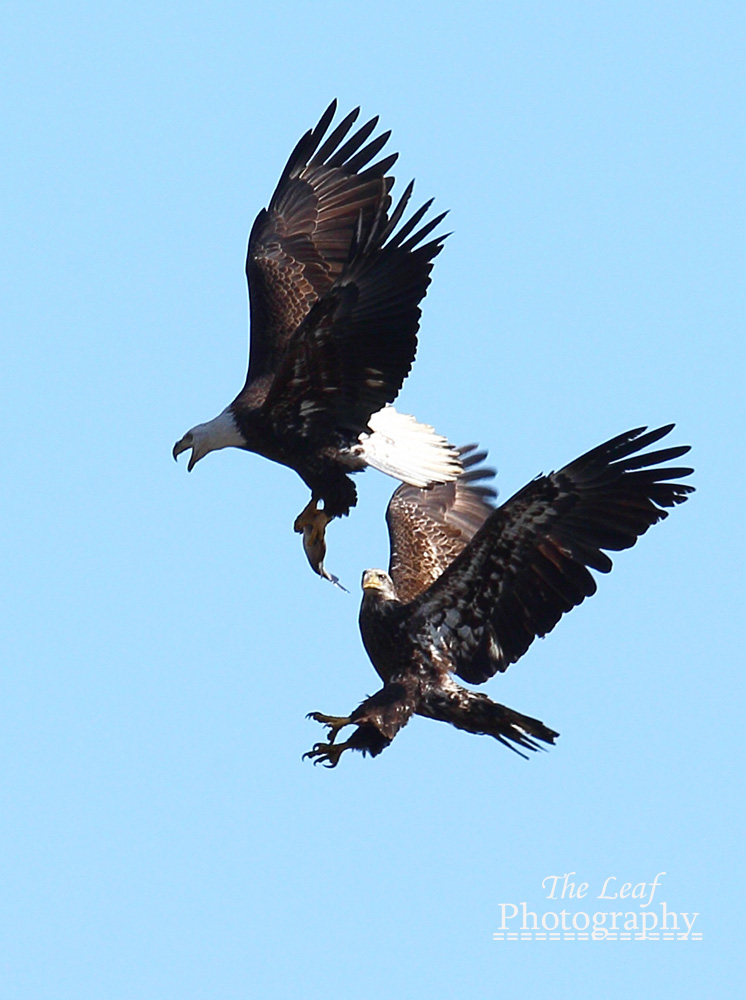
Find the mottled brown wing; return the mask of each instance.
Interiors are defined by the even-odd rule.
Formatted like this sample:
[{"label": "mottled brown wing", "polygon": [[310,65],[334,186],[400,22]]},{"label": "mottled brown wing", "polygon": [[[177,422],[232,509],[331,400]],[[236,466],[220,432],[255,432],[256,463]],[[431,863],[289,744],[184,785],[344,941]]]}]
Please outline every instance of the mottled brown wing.
[{"label": "mottled brown wing", "polygon": [[251,337],[247,387],[274,372],[288,341],[319,297],[330,288],[349,258],[352,243],[359,226],[366,232],[379,212],[388,210],[392,178],[384,176],[399,154],[391,154],[370,165],[390,137],[388,131],[367,142],[379,119],[373,118],[347,138],[360,110],[354,109],[325,137],[337,108],[334,100],[316,126],[301,138],[290,157],[267,209],[258,214],[249,238],[246,267],[249,286]]},{"label": "mottled brown wing", "polygon": [[460,553],[494,509],[495,489],[483,481],[494,479],[495,471],[481,464],[486,459],[487,451],[476,451],[477,445],[468,445],[459,449],[464,472],[456,481],[423,489],[403,484],[395,491],[389,503],[386,514],[390,543],[389,572],[400,600],[410,602],[434,582]]},{"label": "mottled brown wing", "polygon": [[685,501],[694,488],[671,480],[690,475],[691,468],[658,467],[688,452],[689,446],[673,447],[640,455],[636,453],[669,433],[673,424],[645,433],[642,427],[621,435],[587,453],[557,472],[534,480],[493,513],[465,549],[434,584],[412,603],[410,627],[422,642],[442,642],[452,660],[452,670],[468,682],[479,683],[516,661],[528,648],[535,637],[547,634],[563,615],[596,591],[596,582],[588,568],[608,573],[613,562],[602,550],[629,549],[648,528],[668,515],[664,509]]},{"label": "mottled brown wing", "polygon": [[264,402],[265,413],[279,436],[307,439],[326,443],[341,431],[356,436],[367,430],[370,416],[395,399],[415,358],[420,315],[420,302],[429,286],[433,260],[441,250],[444,235],[422,242],[442,220],[444,212],[419,226],[431,203],[427,202],[401,223],[413,187],[410,183],[390,217],[381,210],[367,234],[359,226],[346,268],[328,292],[317,301],[290,340]]}]

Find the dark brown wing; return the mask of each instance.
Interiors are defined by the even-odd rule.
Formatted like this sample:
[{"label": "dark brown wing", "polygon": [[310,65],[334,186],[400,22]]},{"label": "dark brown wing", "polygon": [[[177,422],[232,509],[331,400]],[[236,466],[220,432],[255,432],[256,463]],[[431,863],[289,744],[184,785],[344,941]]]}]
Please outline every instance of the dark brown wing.
[{"label": "dark brown wing", "polygon": [[537,478],[494,512],[466,548],[437,581],[411,605],[412,631],[426,638],[438,634],[451,655],[454,673],[477,684],[516,661],[528,648],[535,637],[547,634],[564,614],[596,591],[596,583],[588,568],[609,573],[613,562],[603,551],[630,548],[649,527],[668,515],[663,509],[684,502],[694,487],[670,481],[691,474],[690,468],[657,467],[688,452],[689,446],[673,447],[641,455],[636,453],[668,434],[673,424],[645,433],[642,427],[620,435],[582,456],[558,472]]},{"label": "dark brown wing", "polygon": [[329,291],[316,303],[289,342],[282,361],[264,403],[265,412],[280,436],[328,441],[335,432],[346,431],[356,436],[367,430],[370,415],[395,399],[415,357],[420,315],[419,304],[429,284],[433,258],[441,251],[444,236],[422,243],[442,219],[445,212],[417,228],[431,203],[421,206],[403,225],[399,225],[412,191],[411,183],[389,219],[381,210],[368,235],[359,227],[348,265]]},{"label": "dark brown wing", "polygon": [[436,581],[471,539],[494,509],[495,489],[483,483],[494,478],[495,471],[481,464],[488,454],[484,451],[475,451],[477,445],[468,445],[459,449],[464,472],[456,481],[423,489],[404,484],[395,491],[389,503],[386,514],[390,543],[389,572],[400,600],[407,603]]},{"label": "dark brown wing", "polygon": [[267,209],[257,215],[249,240],[246,268],[250,297],[251,342],[247,386],[274,371],[288,341],[317,299],[329,289],[348,261],[351,246],[359,224],[367,232],[378,212],[387,210],[391,200],[387,194],[394,180],[384,176],[399,154],[392,154],[369,166],[388,140],[390,132],[385,132],[366,144],[378,121],[375,117],[347,138],[360,110],[352,111],[324,138],[337,108],[334,100],[314,128],[303,136],[291,154]]}]

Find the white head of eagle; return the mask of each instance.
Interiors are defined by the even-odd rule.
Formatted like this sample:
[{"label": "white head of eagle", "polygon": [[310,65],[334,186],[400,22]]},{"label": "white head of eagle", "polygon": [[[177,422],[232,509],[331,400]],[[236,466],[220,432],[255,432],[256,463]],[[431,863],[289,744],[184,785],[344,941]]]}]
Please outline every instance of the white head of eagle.
[{"label": "white head of eagle", "polygon": [[187,432],[174,446],[172,454],[176,461],[182,452],[191,449],[191,454],[188,464],[188,471],[192,470],[197,461],[213,450],[217,450],[227,447],[246,447],[246,442],[237,427],[230,408],[226,408],[222,413],[210,421],[197,425]]}]

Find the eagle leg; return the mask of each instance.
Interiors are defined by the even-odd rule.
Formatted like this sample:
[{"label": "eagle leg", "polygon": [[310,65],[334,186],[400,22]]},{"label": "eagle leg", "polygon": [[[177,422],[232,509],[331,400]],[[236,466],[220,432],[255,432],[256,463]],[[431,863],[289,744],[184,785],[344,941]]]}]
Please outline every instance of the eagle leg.
[{"label": "eagle leg", "polygon": [[[413,705],[405,705],[402,700],[404,689],[403,684],[386,684],[383,689],[367,699],[348,717],[329,716],[318,712],[310,713],[307,717],[319,722],[329,728],[329,743],[315,743],[312,750],[302,756],[329,767],[335,767],[342,753],[348,749],[360,751],[364,755],[377,756],[390,744],[398,730],[405,724],[414,709]],[[335,743],[338,732],[348,724],[356,727],[348,739],[342,743]]]},{"label": "eagle leg", "polygon": [[306,507],[296,519],[294,525],[294,530],[303,535],[303,548],[309,563],[314,572],[344,590],[337,577],[326,570],[323,563],[326,552],[325,530],[332,517],[323,510],[319,510],[316,499],[312,499]]},{"label": "eagle leg", "polygon": [[[294,523],[294,531],[297,533],[303,533],[307,527],[315,527],[317,519],[325,517],[324,513],[318,509],[318,499],[313,495],[310,501],[296,519]],[[321,528],[322,534],[329,519],[326,519]]]},{"label": "eagle leg", "polygon": [[346,726],[352,724],[351,717],[339,717],[331,716],[318,712],[312,712],[307,715],[308,718],[318,722],[328,727],[329,731],[328,737],[329,739],[329,744],[334,744],[339,731]]}]

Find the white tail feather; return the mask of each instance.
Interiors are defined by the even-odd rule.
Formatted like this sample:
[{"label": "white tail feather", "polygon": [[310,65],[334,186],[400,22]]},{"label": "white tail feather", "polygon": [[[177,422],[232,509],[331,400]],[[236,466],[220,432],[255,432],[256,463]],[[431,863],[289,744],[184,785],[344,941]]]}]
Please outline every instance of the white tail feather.
[{"label": "white tail feather", "polygon": [[443,437],[435,432],[433,427],[419,422],[412,416],[400,413],[388,404],[369,418],[370,434],[362,434],[359,439],[362,446],[362,454],[367,464],[382,472],[413,486],[423,488],[433,484],[454,481],[463,470],[457,450]]}]

